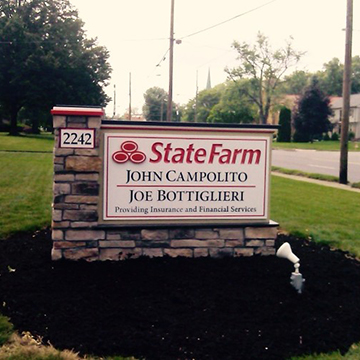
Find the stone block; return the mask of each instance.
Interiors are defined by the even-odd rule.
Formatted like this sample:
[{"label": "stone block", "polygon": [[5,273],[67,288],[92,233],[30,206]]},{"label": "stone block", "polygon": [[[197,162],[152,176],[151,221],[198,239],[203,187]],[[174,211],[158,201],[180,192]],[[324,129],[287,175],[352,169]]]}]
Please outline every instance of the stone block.
[{"label": "stone block", "polygon": [[276,239],[277,235],[278,228],[276,227],[269,227],[263,226],[265,227],[246,227],[245,230],[245,237],[248,239]]},{"label": "stone block", "polygon": [[84,247],[86,246],[86,242],[81,242],[63,241],[54,241],[53,246],[54,249],[64,249],[78,247]]},{"label": "stone block", "polygon": [[195,230],[195,238],[198,239],[218,239],[219,237],[219,232],[211,229],[202,229],[198,230]]},{"label": "stone block", "polygon": [[55,149],[54,153],[56,157],[61,157],[70,155],[74,154],[74,149],[64,148],[55,148]]},{"label": "stone block", "polygon": [[78,125],[82,123],[82,124],[86,124],[86,117],[84,116],[75,116],[73,115],[68,117],[67,127],[78,127]]},{"label": "stone block", "polygon": [[225,247],[243,247],[245,242],[243,241],[245,240],[225,240]]},{"label": "stone block", "polygon": [[239,239],[243,240],[244,238],[244,229],[242,228],[220,228],[219,230],[220,238],[225,239],[229,239],[229,240],[233,239],[235,240]]},{"label": "stone block", "polygon": [[89,117],[88,120],[88,128],[93,128],[97,129],[101,127],[101,118],[99,117]]},{"label": "stone block", "polygon": [[99,259],[99,249],[97,248],[74,248],[72,249],[67,249],[63,250],[63,256],[65,259],[72,260],[78,260],[83,259],[89,261],[94,261]]},{"label": "stone block", "polygon": [[54,173],[58,173],[64,171],[65,169],[64,164],[62,164],[54,163]]},{"label": "stone block", "polygon": [[75,210],[65,210],[64,209],[63,220],[80,221],[93,222],[98,220],[98,215],[97,211],[76,210]]},{"label": "stone block", "polygon": [[98,196],[82,195],[67,195],[65,198],[65,203],[72,203],[91,204],[97,204],[99,199],[99,197]]},{"label": "stone block", "polygon": [[52,228],[55,229],[62,229],[69,228],[70,224],[70,222],[68,221],[52,221]]},{"label": "stone block", "polygon": [[214,258],[219,258],[232,257],[233,255],[233,249],[231,248],[210,248],[209,251],[210,256]]},{"label": "stone block", "polygon": [[57,261],[61,259],[62,259],[63,255],[62,257],[62,251],[59,249],[54,249],[54,247],[51,251],[51,258],[53,261]]},{"label": "stone block", "polygon": [[172,257],[193,257],[193,250],[191,249],[164,249],[164,255],[166,255]]},{"label": "stone block", "polygon": [[121,230],[118,232],[120,235],[121,239],[126,240],[140,240],[141,238],[141,234],[140,230],[136,229],[132,230]]},{"label": "stone block", "polygon": [[101,240],[105,239],[105,231],[101,230],[67,230],[65,234],[65,240],[73,241],[86,240]]},{"label": "stone block", "polygon": [[195,237],[195,230],[190,228],[178,228],[176,229],[170,229],[169,232],[169,238],[174,239],[191,239]]},{"label": "stone block", "polygon": [[249,240],[247,241],[246,242],[246,247],[261,247],[265,245],[265,241],[263,240]]},{"label": "stone block", "polygon": [[71,184],[71,193],[75,195],[88,195],[97,196],[99,193],[99,184],[95,182],[76,182]]},{"label": "stone block", "polygon": [[260,254],[264,256],[273,255],[275,255],[276,251],[275,248],[268,247],[264,246],[265,247],[260,247],[256,249],[255,250],[255,254]]},{"label": "stone block", "polygon": [[53,204],[54,209],[72,210],[74,210],[79,209],[79,205],[77,204],[58,203],[54,203],[54,206]]},{"label": "stone block", "polygon": [[81,156],[99,156],[99,149],[95,148],[93,149],[75,149],[75,154]]},{"label": "stone block", "polygon": [[246,256],[253,256],[254,254],[254,249],[252,248],[234,248],[234,255],[235,257]]},{"label": "stone block", "polygon": [[62,221],[62,210],[54,209],[52,211],[52,217],[53,221],[57,221],[58,222]]},{"label": "stone block", "polygon": [[54,241],[59,240],[63,240],[64,238],[64,232],[61,230],[52,230],[52,240]]},{"label": "stone block", "polygon": [[84,172],[99,172],[101,171],[102,163],[101,159],[98,157],[75,156],[70,156],[66,158],[65,167],[65,169],[69,171]]},{"label": "stone block", "polygon": [[171,247],[176,248],[199,248],[204,247],[208,248],[213,247],[224,247],[225,241],[220,239],[216,240],[211,239],[209,240],[204,240],[186,239],[182,239],[176,240],[178,239],[174,240],[171,240],[170,245],[171,243]]},{"label": "stone block", "polygon": [[54,115],[53,118],[53,127],[56,128],[65,128],[66,126],[66,116],[56,115]]},{"label": "stone block", "polygon": [[117,240],[105,240],[103,241],[99,241],[99,244],[100,248],[135,248],[135,241]]},{"label": "stone block", "polygon": [[163,250],[160,248],[152,249],[154,248],[144,248],[143,251],[142,255],[145,256],[152,258],[155,257],[161,257],[165,254],[163,254]]},{"label": "stone block", "polygon": [[64,159],[66,158],[62,157],[55,157],[54,160],[54,164],[63,165],[64,165]]},{"label": "stone block", "polygon": [[71,222],[69,227],[74,228],[91,228],[96,226],[99,224],[96,222],[82,222],[78,221],[80,222]]},{"label": "stone block", "polygon": [[75,179],[75,175],[73,174],[55,174],[54,177],[54,181],[57,182],[73,182]]},{"label": "stone block", "polygon": [[266,246],[269,247],[275,247],[275,240],[266,240],[265,243]]},{"label": "stone block", "polygon": [[155,230],[151,229],[144,229],[142,230],[141,231],[141,239],[144,240],[166,240],[170,237],[169,236],[168,230],[158,229]]},{"label": "stone block", "polygon": [[75,180],[78,181],[98,181],[99,179],[99,174],[97,173],[81,173],[79,174],[75,174]]},{"label": "stone block", "polygon": [[195,249],[194,250],[194,257],[196,258],[201,257],[205,257],[209,256],[209,250],[206,248],[197,248]]},{"label": "stone block", "polygon": [[54,196],[61,195],[70,194],[71,188],[69,183],[54,183],[53,188],[53,192]]},{"label": "stone block", "polygon": [[108,248],[103,248],[101,249],[100,250],[100,254],[99,259],[103,261],[108,260],[118,261],[119,260],[134,259],[139,258],[142,254],[142,250],[140,249],[130,249]]}]

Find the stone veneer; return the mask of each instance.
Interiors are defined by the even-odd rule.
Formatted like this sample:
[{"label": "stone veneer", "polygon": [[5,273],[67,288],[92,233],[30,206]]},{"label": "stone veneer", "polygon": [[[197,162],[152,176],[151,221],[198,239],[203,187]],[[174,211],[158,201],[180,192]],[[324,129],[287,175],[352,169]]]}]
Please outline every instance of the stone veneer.
[{"label": "stone veneer", "polygon": [[[102,160],[99,147],[100,141],[101,116],[86,115],[86,111],[75,115],[59,114],[53,111],[53,120],[55,135],[54,162],[54,182],[53,187],[54,195],[52,221],[52,237],[53,243],[52,260],[66,259],[77,260],[82,259],[91,260],[120,260],[142,256],[157,257],[166,255],[172,257],[180,256],[191,257],[209,256],[214,257],[234,256],[271,255],[275,255],[275,241],[277,234],[277,224],[272,222],[261,226],[249,225],[229,226],[231,227],[204,225],[199,226],[155,227],[148,228],[136,227],[127,228],[121,227],[105,227],[98,223],[99,215],[98,210],[100,186],[99,182],[102,170]],[[95,129],[95,149],[79,149],[59,148],[59,128],[90,128]]]}]

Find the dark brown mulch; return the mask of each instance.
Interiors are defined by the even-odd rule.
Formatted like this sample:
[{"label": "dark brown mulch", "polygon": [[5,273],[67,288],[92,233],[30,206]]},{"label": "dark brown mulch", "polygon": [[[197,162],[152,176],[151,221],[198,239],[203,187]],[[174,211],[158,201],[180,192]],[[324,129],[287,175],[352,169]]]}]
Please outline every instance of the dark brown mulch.
[{"label": "dark brown mulch", "polygon": [[292,263],[274,256],[245,258],[209,259],[160,258],[154,259],[143,258],[121,262],[50,262],[51,243],[49,229],[32,234],[21,234],[0,242],[0,312],[9,317],[18,331],[29,331],[34,335],[41,335],[45,342],[49,341],[57,348],[73,349],[83,354],[108,355],[132,355],[138,358],[153,359],[285,359],[292,355],[326,352],[338,349],[345,353],[352,343],[360,341],[360,264],[345,253],[299,239],[279,236],[277,247],[285,241],[289,241],[295,254],[301,258],[301,271],[306,279],[306,286],[302,294],[298,294],[288,283],[293,267]]}]

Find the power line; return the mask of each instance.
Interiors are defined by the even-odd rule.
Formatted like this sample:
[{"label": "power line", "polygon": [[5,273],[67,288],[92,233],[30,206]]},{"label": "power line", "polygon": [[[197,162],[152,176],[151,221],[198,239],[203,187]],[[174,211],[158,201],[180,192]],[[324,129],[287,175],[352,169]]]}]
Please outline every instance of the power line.
[{"label": "power line", "polygon": [[240,17],[255,11],[268,5],[272,3],[277,1],[278,0],[274,0],[270,1],[257,7],[240,14],[237,15],[231,18],[216,24],[206,28],[193,33],[192,33],[180,38],[181,40],[196,35],[214,28],[224,24],[233,20]]}]

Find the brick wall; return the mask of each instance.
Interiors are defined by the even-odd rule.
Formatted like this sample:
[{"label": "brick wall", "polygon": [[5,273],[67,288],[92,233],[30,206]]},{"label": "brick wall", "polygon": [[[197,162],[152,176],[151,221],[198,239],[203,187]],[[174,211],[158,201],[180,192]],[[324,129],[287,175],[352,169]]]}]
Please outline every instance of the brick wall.
[{"label": "brick wall", "polygon": [[[119,260],[144,256],[154,257],[167,255],[173,257],[179,256],[194,257],[209,256],[213,257],[236,256],[251,256],[255,254],[270,255],[275,254],[275,241],[277,233],[277,224],[272,222],[268,225],[258,226],[243,225],[235,227],[203,226],[156,228],[128,228],[104,227],[99,224],[99,202],[100,186],[99,182],[102,169],[102,160],[99,149],[101,120],[101,116],[71,115],[60,115],[54,114],[53,122],[55,131],[53,201],[52,234],[53,243],[52,260],[67,259],[76,260],[80,259],[95,260]],[[90,128],[95,129],[95,149],[79,149],[59,148],[59,128]]]}]

